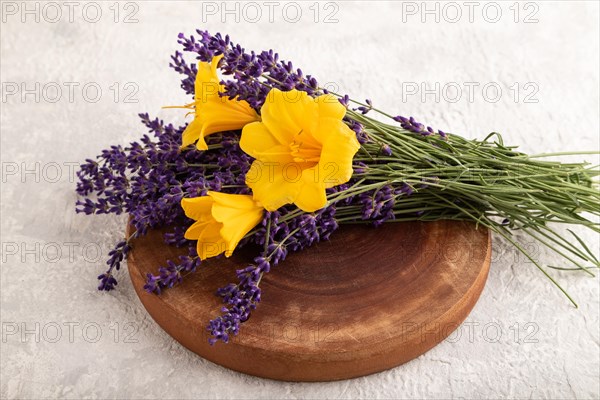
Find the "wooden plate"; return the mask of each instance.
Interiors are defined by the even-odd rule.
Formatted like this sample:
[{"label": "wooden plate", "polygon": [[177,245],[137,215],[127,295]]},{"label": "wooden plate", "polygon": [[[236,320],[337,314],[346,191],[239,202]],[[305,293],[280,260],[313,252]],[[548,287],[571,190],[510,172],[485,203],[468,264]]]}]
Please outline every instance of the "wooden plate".
[{"label": "wooden plate", "polygon": [[232,258],[210,260],[177,287],[165,291],[160,296],[146,293],[143,289],[147,272],[153,272],[168,259],[176,259],[182,250],[163,244],[161,232],[156,231],[136,241],[128,260],[128,267],[136,291],[147,311],[165,331],[190,350],[213,362],[240,372],[273,379],[295,381],[328,381],[362,376],[394,367],[421,355],[451,334],[467,316],[475,304],[484,286],[490,265],[491,247],[489,232],[470,223],[441,221],[426,223],[390,223],[378,228],[363,226],[344,226],[334,233],[330,241],[317,244],[302,252],[291,255],[261,280],[262,301],[236,337],[229,344],[219,343],[210,347],[205,328],[209,320],[219,315],[222,305],[214,290],[235,281],[235,270],[249,265],[257,249],[240,249]]}]

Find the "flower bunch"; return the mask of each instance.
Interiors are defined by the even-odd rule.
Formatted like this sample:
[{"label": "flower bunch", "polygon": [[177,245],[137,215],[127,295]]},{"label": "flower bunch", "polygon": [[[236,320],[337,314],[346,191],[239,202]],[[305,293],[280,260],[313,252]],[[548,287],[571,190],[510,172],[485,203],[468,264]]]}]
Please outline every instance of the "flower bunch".
[{"label": "flower bunch", "polygon": [[[262,248],[249,266],[241,266],[236,273],[237,281],[217,290],[224,303],[223,313],[208,323],[212,343],[235,336],[261,300],[260,279],[292,252],[302,250],[321,240],[326,240],[342,224],[369,223],[376,227],[384,223],[405,221],[468,220],[486,227],[513,244],[570,298],[541,264],[534,260],[511,234],[516,229],[554,250],[577,269],[591,274],[600,264],[596,256],[575,233],[572,240],[559,234],[548,224],[555,222],[583,225],[599,233],[600,227],[583,215],[600,216],[600,194],[596,188],[599,171],[583,163],[565,163],[541,160],[545,155],[528,155],[504,144],[500,135],[494,132],[482,140],[469,140],[421,124],[413,118],[389,114],[377,109],[370,100],[359,102],[321,88],[315,78],[295,68],[272,51],[248,52],[223,35],[197,31],[198,37],[179,35],[179,43],[198,60],[188,65],[179,51],[172,58],[171,66],[183,76],[181,87],[194,101],[184,106],[194,118],[187,126],[177,127],[141,114],[142,122],[152,133],[127,146],[112,146],[94,160],[86,160],[79,172],[77,211],[89,214],[128,213],[135,233],[117,244],[108,261],[108,270],[100,276],[99,290],[112,290],[117,283],[115,274],[137,237],[157,227],[172,227],[165,237],[167,243],[188,248],[188,254],[159,267],[156,275],[148,274],[145,290],[158,293],[181,282],[184,276],[200,267],[206,258],[228,256],[250,241]],[[379,113],[390,121],[382,123],[367,114]]]}]

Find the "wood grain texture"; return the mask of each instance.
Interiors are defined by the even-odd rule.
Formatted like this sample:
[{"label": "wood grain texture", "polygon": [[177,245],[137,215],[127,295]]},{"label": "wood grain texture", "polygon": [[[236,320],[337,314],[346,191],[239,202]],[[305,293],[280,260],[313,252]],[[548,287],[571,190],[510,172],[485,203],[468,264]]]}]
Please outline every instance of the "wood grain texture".
[{"label": "wood grain texture", "polygon": [[128,267],[135,289],[147,311],[165,331],[187,348],[207,359],[234,370],[271,379],[298,381],[325,381],[357,377],[391,368],[419,356],[446,338],[463,322],[475,304],[484,286],[490,265],[491,247],[489,232],[470,223],[440,221],[428,223],[397,223],[375,228],[364,226],[344,226],[335,233],[330,241],[317,244],[300,253],[291,254],[260,281],[263,292],[261,304],[229,344],[208,345],[205,328],[209,320],[220,315],[221,301],[214,294],[217,288],[235,280],[235,270],[250,263],[257,249],[243,248],[232,257],[209,260],[194,274],[188,276],[180,286],[163,292],[160,296],[143,291],[146,273],[153,272],[168,259],[175,259],[182,250],[163,244],[161,231],[151,232],[145,237],[136,240],[128,259]]}]

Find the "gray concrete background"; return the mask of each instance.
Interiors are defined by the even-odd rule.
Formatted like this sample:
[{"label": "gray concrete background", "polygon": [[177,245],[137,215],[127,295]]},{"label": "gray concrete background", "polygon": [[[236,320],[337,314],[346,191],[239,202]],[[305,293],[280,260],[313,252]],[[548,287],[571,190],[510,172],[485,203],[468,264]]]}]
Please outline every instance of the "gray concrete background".
[{"label": "gray concrete background", "polygon": [[[130,142],[145,132],[135,114],[145,112],[181,124],[183,113],[159,107],[188,101],[179,88],[179,75],[168,68],[169,56],[177,47],[177,34],[199,27],[228,33],[248,49],[273,48],[307,72],[357,98],[370,97],[381,108],[404,115],[412,115],[436,128],[478,138],[494,130],[503,133],[506,142],[521,144],[524,151],[539,152],[599,149],[599,8],[597,2],[476,2],[473,9],[463,3],[411,2],[302,2],[287,4],[158,1],[75,3],[6,2],[2,3],[1,54],[2,262],[0,292],[2,329],[0,391],[2,398],[398,398],[449,397],[599,398],[599,281],[579,273],[553,273],[581,305],[577,310],[529,263],[504,241],[494,237],[494,260],[487,285],[473,313],[451,338],[410,363],[385,372],[353,380],[314,384],[275,382],[236,373],[201,359],[175,342],[148,317],[123,270],[117,292],[97,292],[95,276],[104,270],[104,258],[96,254],[99,247],[104,253],[122,236],[124,218],[76,216],[72,166],[112,144]],[[555,256],[541,250],[536,257],[551,264]],[[598,235],[586,234],[586,239],[598,250]],[[600,162],[590,156],[575,159]],[[426,88],[435,90],[420,98]]]}]

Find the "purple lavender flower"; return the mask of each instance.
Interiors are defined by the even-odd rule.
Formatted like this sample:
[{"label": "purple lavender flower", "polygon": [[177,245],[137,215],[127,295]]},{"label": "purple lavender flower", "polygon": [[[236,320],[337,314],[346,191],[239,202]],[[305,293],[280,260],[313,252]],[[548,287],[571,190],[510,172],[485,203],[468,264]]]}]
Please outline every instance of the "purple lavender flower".
[{"label": "purple lavender flower", "polygon": [[356,133],[357,139],[358,140],[360,144],[364,144],[368,142],[369,138],[364,128],[361,124],[356,121],[346,117],[344,120],[349,124],[350,129],[351,129]]},{"label": "purple lavender flower", "polygon": [[395,189],[393,193],[397,196],[403,196],[401,195],[408,196],[409,196],[413,194],[415,189],[411,186],[405,183],[403,183],[400,187]]},{"label": "purple lavender flower", "polygon": [[116,285],[117,285],[117,281],[113,274],[116,269],[117,272],[120,268],[121,263],[126,255],[130,251],[131,247],[127,241],[120,241],[115,245],[114,249],[109,252],[109,258],[107,262],[109,266],[108,270],[104,273],[98,276],[98,280],[100,280],[100,285],[99,283],[98,289],[104,291],[108,291],[113,290]]},{"label": "purple lavender flower", "polygon": [[[428,126],[426,126],[418,122],[412,117],[408,118],[401,116],[397,116],[393,118],[395,121],[400,123],[401,127],[411,132],[419,134],[423,136],[429,136],[435,133],[434,129]],[[438,135],[445,139],[447,136],[447,134],[440,130],[437,131]]]},{"label": "purple lavender flower", "polygon": [[113,277],[111,273],[104,273],[98,276],[98,280],[100,280],[100,285],[99,283],[98,289],[104,291],[109,291],[114,289],[117,284],[117,280]]},{"label": "purple lavender flower", "polygon": [[392,151],[389,145],[388,144],[384,144],[381,149],[381,154],[385,156],[390,156],[392,155]]},{"label": "purple lavender flower", "polygon": [[209,343],[213,344],[220,340],[227,343],[231,335],[237,335],[240,327],[240,323],[245,322],[250,316],[251,311],[255,309],[261,298],[261,291],[258,285],[264,271],[263,269],[267,264],[270,269],[269,263],[262,260],[262,266],[251,265],[243,269],[237,271],[238,284],[231,284],[217,291],[217,295],[221,296],[229,306],[222,309],[224,314],[210,321],[207,329],[213,337],[209,339]]},{"label": "purple lavender flower", "polygon": [[166,266],[160,267],[158,275],[148,274],[144,288],[147,292],[160,294],[164,289],[169,288],[181,283],[185,274],[195,272],[198,267],[200,266],[201,262],[196,252],[195,245],[190,245],[188,248],[188,255],[180,256],[178,262],[170,260],[166,261]]},{"label": "purple lavender flower", "polygon": [[372,102],[370,99],[366,99],[366,102],[367,106],[359,106],[356,110],[360,111],[363,115],[368,113],[368,112],[372,110],[373,106],[372,107]]},{"label": "purple lavender flower", "polygon": [[197,72],[197,68],[195,64],[188,66],[184,59],[181,52],[177,51],[172,57],[171,55],[172,63],[168,64],[176,71],[187,76],[181,82],[181,88],[188,94],[194,95],[194,89],[195,79]]},{"label": "purple lavender flower", "polygon": [[[349,104],[350,100],[348,95],[347,94],[343,96],[339,99],[339,102],[347,108],[349,107]],[[327,92],[326,90],[325,92]]]},{"label": "purple lavender flower", "polygon": [[362,220],[371,220],[374,226],[378,226],[386,221],[394,218],[393,208],[395,203],[394,189],[391,186],[387,185],[379,189],[363,193],[358,196],[362,205]]}]

